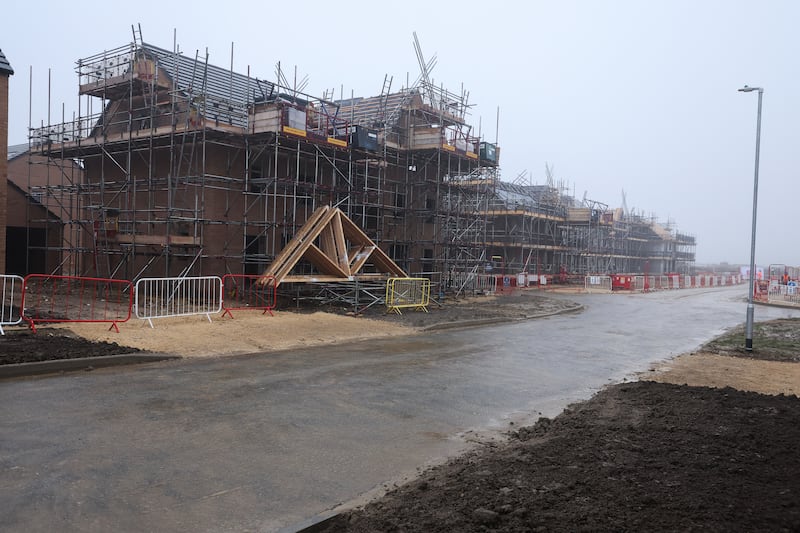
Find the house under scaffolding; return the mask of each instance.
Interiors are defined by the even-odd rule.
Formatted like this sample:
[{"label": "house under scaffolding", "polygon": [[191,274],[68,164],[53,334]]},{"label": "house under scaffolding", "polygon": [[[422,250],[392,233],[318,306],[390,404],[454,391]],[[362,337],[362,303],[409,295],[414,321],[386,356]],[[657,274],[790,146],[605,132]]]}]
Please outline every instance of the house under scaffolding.
[{"label": "house under scaffolding", "polygon": [[[190,57],[136,40],[131,44],[77,61],[80,106],[73,119],[30,129],[30,168],[44,164],[53,170],[46,182],[29,181],[30,195],[59,202],[68,239],[50,240],[48,272],[132,279],[191,274],[262,273],[313,212],[323,204],[339,208],[407,272],[436,276],[438,272],[486,271],[500,263],[508,271],[592,273],[641,271],[690,273],[694,266],[695,238],[648,219],[598,205],[587,207],[554,186],[517,185],[500,180],[498,146],[472,135],[466,92],[455,94],[421,77],[415,85],[392,91],[388,77],[379,96],[345,99],[317,98],[285,85],[209,64],[207,57]],[[296,268],[299,274],[313,273],[313,266],[300,262]]]}]

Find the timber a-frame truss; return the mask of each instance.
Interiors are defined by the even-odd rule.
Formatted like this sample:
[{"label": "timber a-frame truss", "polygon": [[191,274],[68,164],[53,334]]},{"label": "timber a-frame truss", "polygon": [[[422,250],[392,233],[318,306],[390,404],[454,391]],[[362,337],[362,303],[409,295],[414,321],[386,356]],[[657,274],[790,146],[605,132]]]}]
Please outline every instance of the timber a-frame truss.
[{"label": "timber a-frame truss", "polygon": [[[345,282],[360,279],[383,279],[389,277],[409,277],[406,273],[339,209],[328,206],[322,206],[316,210],[266,270],[261,280],[262,284],[274,283],[278,285],[283,282]],[[293,268],[303,259],[311,263],[320,273],[304,275],[290,274]],[[374,273],[359,273],[369,262],[378,271]]]}]

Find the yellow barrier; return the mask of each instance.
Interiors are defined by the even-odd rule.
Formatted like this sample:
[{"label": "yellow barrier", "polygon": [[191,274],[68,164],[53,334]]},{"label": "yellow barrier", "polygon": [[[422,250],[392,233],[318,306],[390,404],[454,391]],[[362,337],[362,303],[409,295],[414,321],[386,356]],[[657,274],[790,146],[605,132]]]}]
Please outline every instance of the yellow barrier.
[{"label": "yellow barrier", "polygon": [[430,301],[430,295],[431,283],[429,279],[423,278],[389,278],[386,287],[386,300],[387,312],[394,312],[402,315],[401,308],[414,308],[414,310],[428,312],[427,307]]}]

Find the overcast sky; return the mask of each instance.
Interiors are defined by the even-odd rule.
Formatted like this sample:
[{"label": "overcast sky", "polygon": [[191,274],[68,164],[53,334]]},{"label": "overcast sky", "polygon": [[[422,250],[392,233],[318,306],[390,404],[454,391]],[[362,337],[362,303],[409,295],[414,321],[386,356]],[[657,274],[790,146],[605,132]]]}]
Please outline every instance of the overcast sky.
[{"label": "overcast sky", "polygon": [[306,92],[320,96],[326,89],[361,96],[379,95],[386,73],[394,77],[393,89],[419,74],[411,33],[417,31],[425,57],[437,56],[433,79],[453,91],[469,90],[473,123],[493,143],[498,106],[502,177],[509,182],[525,171],[533,183],[545,184],[545,162],[579,200],[582,196],[619,208],[625,190],[628,207],[673,223],[678,230],[697,235],[697,262],[749,263],[757,102],[757,94],[736,92],[744,84],[764,87],[756,262],[800,265],[797,214],[800,203],[798,129],[800,122],[800,77],[798,73],[800,2],[737,0],[456,2],[238,2],[155,2],[140,0],[121,8],[109,2],[50,2],[16,2],[4,8],[7,21],[0,36],[0,47],[16,72],[10,82],[9,144],[26,143],[30,112],[35,127],[48,117],[48,71],[52,122],[61,122],[62,108],[70,119],[78,103],[75,61],[132,42],[131,25],[141,24],[144,42],[172,50],[175,32],[180,49],[189,57],[208,49],[211,63],[229,68],[233,42],[234,70],[272,81],[276,64],[310,78]]}]

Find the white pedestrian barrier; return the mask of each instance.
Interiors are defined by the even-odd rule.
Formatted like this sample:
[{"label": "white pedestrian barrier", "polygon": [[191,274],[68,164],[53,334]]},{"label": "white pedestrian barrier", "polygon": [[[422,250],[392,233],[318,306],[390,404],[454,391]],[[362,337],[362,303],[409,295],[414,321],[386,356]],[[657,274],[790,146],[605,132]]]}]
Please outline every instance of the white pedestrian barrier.
[{"label": "white pedestrian barrier", "polygon": [[772,282],[769,287],[768,296],[768,302],[771,303],[796,305],[800,305],[800,289],[795,285],[783,285],[777,284],[773,285]]},{"label": "white pedestrian barrier", "polygon": [[0,308],[0,335],[4,335],[3,326],[10,325],[16,325],[22,322],[22,292],[24,281],[22,277],[15,275],[0,275],[0,281],[1,299],[2,308]]},{"label": "white pedestrian barrier", "polygon": [[146,320],[153,327],[152,319],[194,315],[205,315],[211,323],[210,314],[221,312],[223,295],[222,290],[223,286],[221,278],[217,276],[204,276],[200,277],[140,278],[135,285],[135,300],[134,307],[137,318]]},{"label": "white pedestrian barrier", "polygon": [[599,275],[595,276],[585,276],[585,290],[588,292],[612,292],[612,278],[609,276],[604,276]]}]

